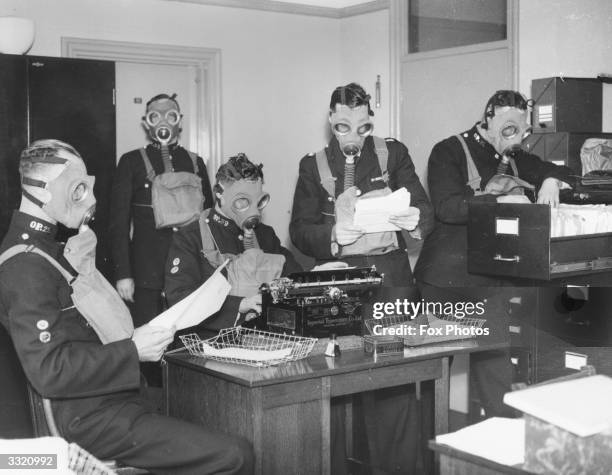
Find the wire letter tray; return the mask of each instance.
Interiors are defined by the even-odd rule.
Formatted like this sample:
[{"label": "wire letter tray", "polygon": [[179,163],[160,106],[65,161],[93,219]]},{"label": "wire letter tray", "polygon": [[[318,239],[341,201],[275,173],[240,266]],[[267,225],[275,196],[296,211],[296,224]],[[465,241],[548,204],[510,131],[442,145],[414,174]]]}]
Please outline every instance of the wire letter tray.
[{"label": "wire letter tray", "polygon": [[181,340],[191,355],[203,357],[219,361],[259,367],[267,367],[305,358],[312,350],[317,339],[268,332],[240,327],[234,327],[221,330],[217,336],[206,340],[201,340],[199,336],[194,333],[180,336]]},{"label": "wire letter tray", "polygon": [[[395,336],[400,336],[404,341],[404,345],[409,347],[464,339],[473,338],[480,334],[480,330],[486,321],[485,319],[469,317],[457,318],[451,315],[444,315],[422,314],[413,319],[400,315],[386,316],[380,319],[369,319],[364,322],[367,329],[371,335],[380,334],[382,329],[396,329]],[[407,330],[412,327],[412,331]]]}]

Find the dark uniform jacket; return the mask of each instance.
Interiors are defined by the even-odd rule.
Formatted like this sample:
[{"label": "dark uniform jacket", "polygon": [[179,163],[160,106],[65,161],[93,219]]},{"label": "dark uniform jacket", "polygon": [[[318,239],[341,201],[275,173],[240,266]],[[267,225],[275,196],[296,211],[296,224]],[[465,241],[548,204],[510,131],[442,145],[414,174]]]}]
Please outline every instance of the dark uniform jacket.
[{"label": "dark uniform jacket", "polygon": [[[334,199],[343,192],[345,158],[340,149],[337,139],[334,136],[325,151],[332,174],[335,178],[335,197],[330,197],[321,184],[320,177],[314,153],[302,158],[299,168],[299,176],[294,196],[290,230],[291,239],[297,248],[305,254],[315,258],[318,262],[336,259],[331,252],[331,236],[332,228],[335,223],[334,210]],[[389,155],[387,164],[390,190],[394,191],[405,186],[411,195],[411,205],[420,209],[419,227],[424,238],[433,228],[433,210],[416,173],[407,149],[403,144],[393,139],[387,139],[386,143]],[[398,232],[399,250],[384,255],[359,258],[340,258],[352,265],[376,265],[378,272],[385,272],[385,284],[391,286],[412,286],[412,277],[402,235]],[[361,155],[356,161],[355,176],[355,185],[363,194],[376,189],[383,189],[385,185],[372,137],[367,137]]]},{"label": "dark uniform jacket", "polygon": [[[213,274],[215,269],[205,258],[202,252],[202,242],[199,221],[187,225],[180,229],[174,234],[168,255],[165,280],[165,293],[169,304],[173,305],[191,293]],[[214,239],[221,253],[240,254],[244,251],[242,230],[233,221],[226,218],[214,210],[210,210],[208,224]],[[303,270],[290,251],[282,246],[272,227],[261,223],[254,229],[260,247],[264,252],[272,254],[281,254],[285,256],[285,262],[282,272],[283,276]],[[234,325],[242,297],[228,296],[218,313],[205,321],[202,326],[207,330],[214,332]],[[227,275],[224,268],[223,273]]]},{"label": "dark uniform jacket", "polygon": [[[436,286],[452,286],[495,285],[499,280],[467,273],[467,235],[468,203],[473,200],[480,201],[496,202],[496,196],[488,194],[475,196],[473,189],[467,185],[468,177],[467,162],[463,147],[454,135],[436,144],[430,155],[428,165],[428,183],[430,196],[435,211],[436,225],[434,230],[426,240],[415,268],[415,276],[417,281]],[[537,156],[523,152],[518,155],[515,161],[519,177],[535,186],[538,191],[544,179],[551,177],[570,183],[571,169],[543,161]],[[482,180],[479,188],[484,189],[487,183],[497,172],[500,156],[491,144],[482,137],[475,126],[462,133]],[[509,167],[508,174],[513,174]]]},{"label": "dark uniform jacket", "polygon": [[[151,183],[146,177],[146,169],[139,150],[132,150],[121,157],[116,170],[112,190],[111,203],[110,234],[115,275],[115,279],[133,278],[137,287],[162,290],[165,261],[173,232],[172,228],[155,229],[153,210],[151,206]],[[192,161],[187,151],[179,145],[170,145],[170,152],[174,170],[194,172]],[[212,206],[212,193],[206,168],[202,159],[197,157],[198,168],[197,173],[202,178],[202,189],[205,201],[204,208]],[[145,147],[155,173],[160,175],[164,170],[160,147],[155,144],[151,144]],[[130,241],[130,224],[133,219],[133,236]]]},{"label": "dark uniform jacket", "polygon": [[[13,257],[0,266],[0,320],[10,334],[27,378],[38,393],[52,400],[53,411],[60,431],[68,440],[78,439],[83,446],[89,446],[112,421],[120,418],[135,419],[143,410],[140,405],[130,404],[138,401],[139,375],[139,361],[136,347],[131,338],[103,345],[94,331],[74,306],[70,297],[71,289],[65,278],[42,256],[32,253],[22,253]],[[0,248],[0,253],[17,244],[33,244],[53,257],[72,273],[77,275],[63,257],[63,245],[55,241],[56,226],[21,212],[15,212],[8,232]]]}]

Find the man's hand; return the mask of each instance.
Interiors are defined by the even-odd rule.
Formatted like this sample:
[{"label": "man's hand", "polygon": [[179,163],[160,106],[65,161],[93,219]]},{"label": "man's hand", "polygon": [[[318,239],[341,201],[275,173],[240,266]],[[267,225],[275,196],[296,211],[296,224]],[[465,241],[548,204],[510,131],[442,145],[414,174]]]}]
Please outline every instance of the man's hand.
[{"label": "man's hand", "polygon": [[260,314],[262,310],[262,297],[259,293],[250,297],[246,297],[241,300],[239,308],[239,313],[246,313],[252,311],[257,312],[255,313]]},{"label": "man's hand", "polygon": [[409,207],[408,211],[404,214],[400,215],[393,215],[389,217],[389,222],[399,227],[404,230],[411,231],[415,229],[419,222],[420,216],[420,209],[415,207]]},{"label": "man's hand", "polygon": [[560,183],[558,179],[552,178],[546,178],[543,182],[540,188],[537,198],[537,203],[542,204],[547,204],[556,207],[559,205],[559,195]]},{"label": "man's hand", "polygon": [[135,329],[132,339],[137,349],[140,362],[152,362],[159,361],[163,355],[164,350],[173,340],[175,329],[167,329],[162,327],[147,324]]},{"label": "man's hand", "polygon": [[337,222],[332,232],[332,236],[336,235],[335,236],[335,240],[338,244],[343,246],[351,244],[355,242],[360,237],[365,233],[361,228],[356,227],[351,224],[344,222]]},{"label": "man's hand", "polygon": [[117,281],[116,286],[117,291],[123,300],[131,302],[134,302],[134,290],[135,288],[134,279],[130,278],[125,278]]}]

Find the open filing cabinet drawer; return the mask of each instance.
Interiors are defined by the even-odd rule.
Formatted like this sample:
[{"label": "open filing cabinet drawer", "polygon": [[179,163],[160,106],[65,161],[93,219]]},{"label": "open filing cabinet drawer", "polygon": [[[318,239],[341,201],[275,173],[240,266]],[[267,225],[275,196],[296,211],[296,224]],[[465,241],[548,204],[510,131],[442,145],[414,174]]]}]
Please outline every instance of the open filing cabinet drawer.
[{"label": "open filing cabinet drawer", "polygon": [[573,275],[579,275],[612,270],[612,233],[590,234],[576,236],[551,238],[551,214],[549,205],[531,204],[487,203],[470,203],[468,225],[468,273],[546,280]]}]

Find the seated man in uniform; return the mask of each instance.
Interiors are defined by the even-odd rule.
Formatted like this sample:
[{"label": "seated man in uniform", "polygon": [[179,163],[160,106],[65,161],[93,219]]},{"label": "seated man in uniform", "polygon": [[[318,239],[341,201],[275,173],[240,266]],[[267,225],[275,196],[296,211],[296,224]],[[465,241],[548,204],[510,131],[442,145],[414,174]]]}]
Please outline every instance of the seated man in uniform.
[{"label": "seated man in uniform", "polygon": [[[204,427],[150,412],[139,395],[140,380],[139,361],[159,361],[166,347],[173,339],[173,330],[145,325],[134,329],[129,311],[116,291],[95,268],[96,236],[86,224],[95,211],[94,177],[88,176],[84,162],[76,150],[69,145],[55,140],[38,140],[23,151],[19,160],[23,198],[0,248],[0,320],[10,333],[25,373],[34,390],[50,400],[56,423],[61,434],[66,440],[76,443],[100,459],[115,459],[128,465],[145,468],[156,474],[201,474],[205,473],[246,474],[252,472],[252,450],[244,440],[208,430]],[[58,223],[80,231],[65,244],[55,241]]]},{"label": "seated man in uniform", "polygon": [[205,210],[199,220],[180,229],[174,234],[167,260],[165,280],[165,291],[169,304],[173,305],[199,287],[227,258],[231,261],[224,270],[232,287],[229,295],[219,312],[202,323],[197,330],[204,336],[214,336],[220,329],[235,326],[253,318],[261,312],[261,295],[258,290],[261,284],[284,275],[302,270],[290,252],[282,246],[273,229],[261,222],[261,213],[271,197],[262,190],[263,177],[262,166],[253,164],[244,153],[232,157],[218,169],[214,191],[216,203],[214,208]]}]

